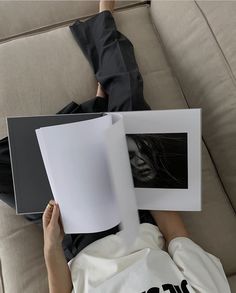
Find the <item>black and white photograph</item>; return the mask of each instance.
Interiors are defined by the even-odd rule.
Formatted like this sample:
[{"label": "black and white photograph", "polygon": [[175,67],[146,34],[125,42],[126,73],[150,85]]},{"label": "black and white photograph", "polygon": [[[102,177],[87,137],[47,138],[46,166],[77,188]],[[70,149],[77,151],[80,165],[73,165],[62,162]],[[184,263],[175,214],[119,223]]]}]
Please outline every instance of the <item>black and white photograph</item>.
[{"label": "black and white photograph", "polygon": [[188,189],[188,158],[187,133],[158,133],[152,134],[146,133],[148,134],[130,134],[126,135],[128,149],[132,173],[135,188],[157,188],[180,189]]}]

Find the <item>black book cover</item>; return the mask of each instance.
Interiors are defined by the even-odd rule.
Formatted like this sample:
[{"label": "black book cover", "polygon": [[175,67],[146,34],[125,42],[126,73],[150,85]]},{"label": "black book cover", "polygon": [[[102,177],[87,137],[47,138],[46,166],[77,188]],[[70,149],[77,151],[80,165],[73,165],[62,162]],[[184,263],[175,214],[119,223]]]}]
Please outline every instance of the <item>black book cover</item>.
[{"label": "black book cover", "polygon": [[53,198],[52,192],[50,186],[42,158],[36,135],[35,130],[42,127],[82,121],[100,117],[103,116],[103,113],[93,113],[89,114],[66,114],[42,116],[24,117],[7,117],[11,161],[14,185],[14,189],[17,214],[38,213],[43,212],[48,201]]}]

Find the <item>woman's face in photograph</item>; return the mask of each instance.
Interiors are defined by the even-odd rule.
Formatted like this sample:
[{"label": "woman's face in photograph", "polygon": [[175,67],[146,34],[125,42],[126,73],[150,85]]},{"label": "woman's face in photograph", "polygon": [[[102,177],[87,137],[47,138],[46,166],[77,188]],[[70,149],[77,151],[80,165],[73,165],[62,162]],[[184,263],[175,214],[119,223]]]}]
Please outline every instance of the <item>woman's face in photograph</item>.
[{"label": "woman's face in photograph", "polygon": [[127,137],[127,142],[130,160],[132,171],[133,177],[138,180],[142,182],[147,182],[154,179],[156,177],[157,173],[151,161],[148,156],[141,152],[140,151],[136,143],[131,137]]}]

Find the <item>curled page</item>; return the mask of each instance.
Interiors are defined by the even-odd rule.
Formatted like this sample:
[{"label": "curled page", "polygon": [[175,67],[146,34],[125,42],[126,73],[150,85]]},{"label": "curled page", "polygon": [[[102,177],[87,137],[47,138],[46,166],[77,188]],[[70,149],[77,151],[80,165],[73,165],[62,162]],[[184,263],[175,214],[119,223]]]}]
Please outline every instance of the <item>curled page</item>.
[{"label": "curled page", "polygon": [[113,192],[109,173],[104,138],[104,132],[112,126],[111,116],[108,115],[103,117],[92,119],[85,121],[65,124],[41,128],[36,130],[36,134],[54,198],[59,203],[63,225],[65,233],[91,233],[106,230],[120,223],[119,213],[117,209],[115,196]]},{"label": "curled page", "polygon": [[121,236],[122,234],[123,239],[127,245],[131,245],[136,238],[138,232],[139,222],[135,193],[133,183],[131,170],[124,128],[122,115],[110,113],[113,119],[113,125],[106,132],[106,144],[109,168],[111,176],[111,180],[113,185],[113,189],[116,196],[117,204],[119,209],[121,221],[122,231]]}]

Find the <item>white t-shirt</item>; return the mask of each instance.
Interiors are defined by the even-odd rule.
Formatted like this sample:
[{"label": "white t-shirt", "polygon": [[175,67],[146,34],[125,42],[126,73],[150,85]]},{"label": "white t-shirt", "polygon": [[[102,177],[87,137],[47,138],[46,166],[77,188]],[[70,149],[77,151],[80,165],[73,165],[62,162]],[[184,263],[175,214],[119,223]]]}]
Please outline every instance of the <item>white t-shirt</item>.
[{"label": "white t-shirt", "polygon": [[230,293],[229,286],[219,259],[208,253],[188,238],[180,237],[173,239],[170,243],[168,249],[168,253],[162,250],[164,243],[163,237],[159,230],[156,226],[146,223],[140,225],[139,236],[131,249],[127,252],[120,236],[120,232],[115,235],[110,235],[91,244],[83,250],[73,259],[69,263],[72,277],[73,289],[72,293],[155,293],[161,292],[174,293]]}]

